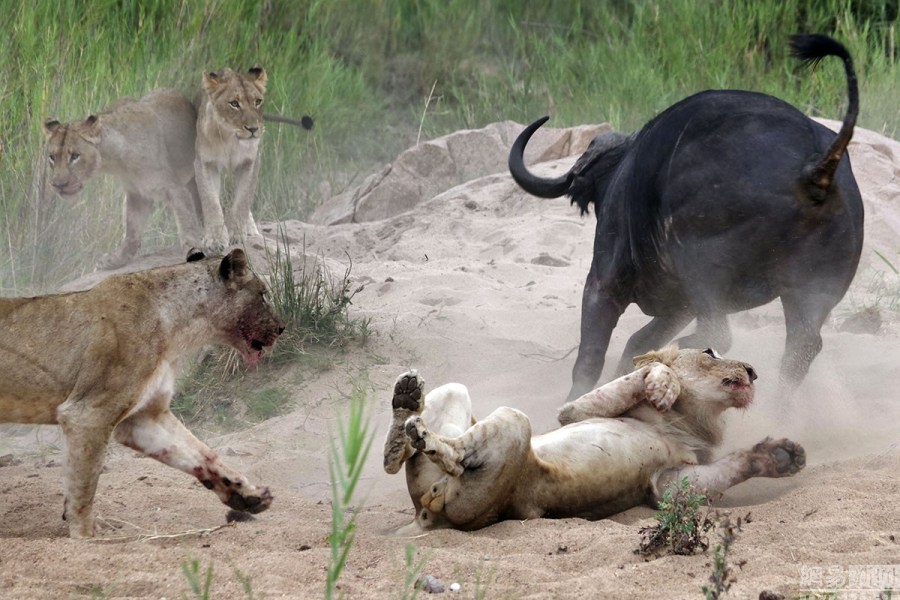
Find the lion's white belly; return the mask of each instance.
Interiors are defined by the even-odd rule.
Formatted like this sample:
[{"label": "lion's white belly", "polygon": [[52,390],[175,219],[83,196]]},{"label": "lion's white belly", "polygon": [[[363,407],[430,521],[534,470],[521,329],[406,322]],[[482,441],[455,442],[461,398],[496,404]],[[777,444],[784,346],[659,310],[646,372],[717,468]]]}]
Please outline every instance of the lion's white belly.
[{"label": "lion's white belly", "polygon": [[550,467],[552,473],[537,490],[547,514],[574,515],[590,513],[601,516],[619,511],[641,502],[648,490],[651,477],[659,470],[674,467],[694,460],[694,453],[673,444],[651,426],[641,421],[628,418],[592,419],[575,423],[533,438],[532,448],[536,455]]}]

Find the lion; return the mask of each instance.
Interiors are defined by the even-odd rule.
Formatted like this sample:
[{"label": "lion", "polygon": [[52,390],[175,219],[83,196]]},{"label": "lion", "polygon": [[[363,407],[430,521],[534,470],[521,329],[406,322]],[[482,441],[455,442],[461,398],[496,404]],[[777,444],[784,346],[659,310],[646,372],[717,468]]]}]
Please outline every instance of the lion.
[{"label": "lion", "polygon": [[64,519],[68,521],[70,538],[83,538],[95,535],[93,502],[109,438],[192,475],[232,509],[256,514],[268,508],[274,497],[267,487],[252,485],[245,476],[224,464],[217,454],[191,434],[170,411],[175,379],[183,358],[191,351],[210,344],[226,344],[238,350],[249,364],[254,366],[285,328],[265,298],[266,284],[251,271],[244,251],[237,249],[224,256],[206,258],[201,252],[190,252],[186,263],[109,277],[88,291],[36,297],[0,299],[0,323],[6,342],[0,345],[0,363],[5,365],[0,376],[0,423],[60,424],[67,446],[64,492]]},{"label": "lion", "polygon": [[[204,73],[198,103],[196,154],[194,165],[201,202],[204,231],[202,242],[204,248],[218,250],[232,243],[240,243],[248,236],[259,236],[259,231],[251,213],[260,166],[259,143],[265,129],[263,107],[267,78],[265,70],[257,64],[244,75],[227,68],[219,72]],[[234,170],[234,186],[233,201],[226,219],[220,200],[221,180],[225,170]]]},{"label": "lion", "polygon": [[116,178],[125,190],[124,216],[125,234],[118,249],[101,257],[96,265],[102,269],[114,269],[129,263],[140,249],[142,234],[155,199],[164,202],[174,214],[179,239],[184,251],[199,244],[199,198],[194,179],[194,171],[196,112],[190,100],[176,89],[163,88],[155,90],[140,99],[123,98],[97,114],[91,114],[83,120],[64,124],[52,116],[44,121],[51,187],[58,196],[65,199],[77,196],[87,181],[96,175],[105,174]]},{"label": "lion", "polygon": [[711,452],[723,441],[722,413],[729,408],[747,408],[753,399],[756,374],[750,364],[722,358],[712,350],[682,350],[670,347],[634,358],[635,371],[565,404],[558,413],[561,428],[533,437],[529,418],[517,409],[500,407],[481,422],[474,421],[468,392],[464,385],[451,382],[424,395],[424,381],[414,369],[399,376],[394,387],[391,422],[384,446],[384,470],[394,475],[405,462],[408,489],[416,512],[413,528],[451,527],[468,531],[502,520],[553,517],[603,518],[643,503],[656,500],[670,483],[686,478],[715,499],[732,486],[753,477],[782,477],[794,475],[806,465],[803,447],[787,439],[766,438],[748,450],[740,450],[713,461]]}]

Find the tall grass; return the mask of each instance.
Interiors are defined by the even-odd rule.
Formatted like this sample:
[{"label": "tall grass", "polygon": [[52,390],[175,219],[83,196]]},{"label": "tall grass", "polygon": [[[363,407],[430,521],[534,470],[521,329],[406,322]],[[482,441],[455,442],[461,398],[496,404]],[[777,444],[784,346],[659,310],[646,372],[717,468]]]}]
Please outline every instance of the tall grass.
[{"label": "tall grass", "polygon": [[373,440],[374,434],[367,411],[365,388],[361,385],[356,385],[352,395],[347,415],[343,418],[338,414],[338,436],[331,438],[329,465],[332,495],[332,514],[331,531],[328,537],[331,551],[330,561],[326,571],[325,599],[330,600],[335,597],[338,581],[344,568],[355,538],[358,509],[353,504],[355,491]]},{"label": "tall grass", "polygon": [[[0,294],[46,290],[89,269],[99,255],[115,247],[121,235],[121,192],[112,181],[90,183],[77,201],[60,201],[45,191],[41,123],[48,114],[69,122],[101,109],[121,96],[141,96],[156,87],[172,86],[193,95],[203,71],[228,66],[242,70],[259,61],[268,71],[267,111],[315,117],[317,127],[309,133],[287,125],[268,125],[255,215],[262,220],[305,217],[324,198],[340,191],[415,141],[421,121],[423,139],[505,118],[526,121],[550,112],[553,126],[609,120],[619,129],[634,129],[680,97],[709,87],[733,87],[773,93],[816,115],[840,118],[845,101],[844,80],[839,61],[826,61],[814,74],[800,69],[787,55],[786,36],[801,30],[834,34],[848,45],[857,63],[861,85],[861,126],[896,135],[900,127],[896,0],[651,0],[569,1],[367,0],[152,0],[121,2],[112,0],[43,2],[7,0],[0,15],[0,64],[6,65],[0,84],[0,232],[7,248],[0,259]],[[158,211],[143,244],[149,249],[174,243],[174,228],[163,211]],[[422,103],[433,88],[434,94],[422,121]]]}]

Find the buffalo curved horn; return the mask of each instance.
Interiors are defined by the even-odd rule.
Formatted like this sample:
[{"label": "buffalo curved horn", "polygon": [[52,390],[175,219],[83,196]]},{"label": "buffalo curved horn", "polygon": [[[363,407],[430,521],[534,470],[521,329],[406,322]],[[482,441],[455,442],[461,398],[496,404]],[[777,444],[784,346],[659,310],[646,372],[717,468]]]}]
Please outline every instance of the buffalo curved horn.
[{"label": "buffalo curved horn", "polygon": [[572,178],[571,171],[557,178],[540,178],[529,171],[524,162],[524,150],[531,137],[545,122],[549,120],[549,116],[545,116],[532,123],[521,132],[513,144],[511,148],[508,160],[508,168],[513,178],[522,189],[535,196],[546,198],[556,198],[565,195],[569,190]]}]

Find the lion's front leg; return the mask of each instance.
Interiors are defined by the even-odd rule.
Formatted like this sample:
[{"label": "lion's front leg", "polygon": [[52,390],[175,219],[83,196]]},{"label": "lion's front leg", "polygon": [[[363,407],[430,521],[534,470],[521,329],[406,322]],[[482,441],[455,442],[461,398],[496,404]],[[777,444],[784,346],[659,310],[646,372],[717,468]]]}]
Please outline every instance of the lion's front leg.
[{"label": "lion's front leg", "polygon": [[267,487],[253,485],[240,473],[226,466],[215,452],[199,440],[168,410],[157,413],[146,411],[134,414],[122,421],[115,430],[115,437],[120,443],[139,451],[163,463],[195,476],[206,487],[214,491],[223,503],[236,510],[257,514],[267,509],[273,500],[273,496]]},{"label": "lion's front leg", "polygon": [[103,255],[97,262],[97,268],[101,270],[115,269],[129,263],[139,251],[146,222],[151,212],[153,200],[134,193],[128,193],[125,198],[124,205],[124,222],[125,232],[124,237],[118,249],[114,252]]},{"label": "lion's front leg", "polygon": [[652,484],[654,493],[658,499],[666,487],[672,482],[688,477],[692,484],[714,498],[721,495],[731,487],[754,477],[763,477],[776,478],[792,476],[804,468],[806,463],[805,449],[799,444],[788,439],[775,440],[767,438],[750,449],[735,451],[709,464],[689,466],[663,471]]},{"label": "lion's front leg", "polygon": [[239,244],[244,241],[246,236],[259,236],[259,232],[252,215],[252,206],[256,195],[260,158],[258,154],[254,160],[243,163],[235,169],[235,183],[234,200],[229,212],[230,216],[226,224],[231,236],[231,243]]},{"label": "lion's front leg", "polygon": [[216,253],[221,252],[228,246],[229,240],[225,224],[224,215],[220,201],[221,173],[215,162],[205,162],[199,154],[195,160],[195,179],[200,200],[204,232],[201,244],[204,249]]},{"label": "lion's front leg", "polygon": [[680,393],[680,385],[674,372],[662,363],[652,363],[614,380],[563,405],[559,411],[558,418],[561,426],[591,418],[614,418],[622,415],[645,400],[662,412],[668,411]]}]

